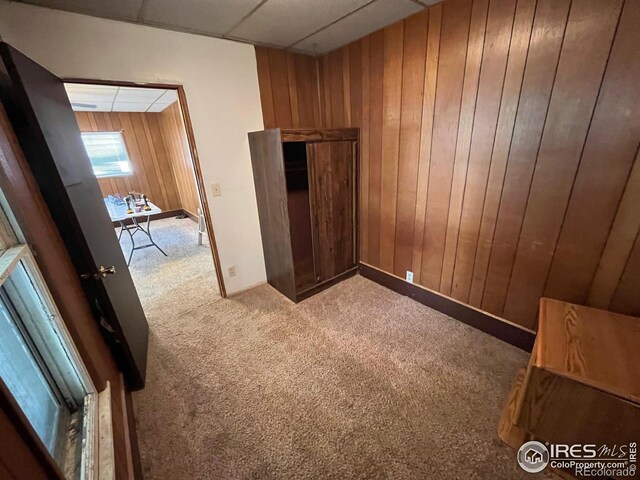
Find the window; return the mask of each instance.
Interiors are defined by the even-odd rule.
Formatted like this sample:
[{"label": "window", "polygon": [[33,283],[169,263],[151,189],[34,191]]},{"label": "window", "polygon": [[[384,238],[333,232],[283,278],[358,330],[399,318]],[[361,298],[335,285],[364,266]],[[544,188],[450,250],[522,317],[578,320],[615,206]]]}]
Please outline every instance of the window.
[{"label": "window", "polygon": [[48,307],[37,286],[28,252],[26,245],[7,250],[0,259],[15,259],[16,265],[0,288],[0,376],[10,391],[50,453],[59,463],[63,463],[66,449],[69,427],[73,416],[82,410],[84,397],[89,393],[69,360],[67,352],[50,323],[50,318],[54,315]]},{"label": "window", "polygon": [[96,438],[98,414],[98,403],[102,394],[98,394],[44,281],[28,245],[26,245],[4,196],[0,190],[0,379],[26,417],[38,437],[67,479],[93,479],[96,466]]},{"label": "window", "polygon": [[132,171],[130,162],[122,132],[86,132],[81,134],[83,142],[93,167],[96,177],[100,178],[131,175]]}]

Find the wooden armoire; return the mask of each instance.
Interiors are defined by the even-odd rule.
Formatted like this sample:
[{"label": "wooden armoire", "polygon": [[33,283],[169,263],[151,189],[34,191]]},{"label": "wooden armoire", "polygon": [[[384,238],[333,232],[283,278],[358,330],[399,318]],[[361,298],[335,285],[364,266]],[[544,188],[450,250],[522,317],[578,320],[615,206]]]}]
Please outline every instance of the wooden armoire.
[{"label": "wooden armoire", "polygon": [[324,130],[308,129],[271,129],[249,133],[249,139],[268,282],[292,301],[298,302],[322,290],[355,273],[358,259],[357,216],[358,128]]}]

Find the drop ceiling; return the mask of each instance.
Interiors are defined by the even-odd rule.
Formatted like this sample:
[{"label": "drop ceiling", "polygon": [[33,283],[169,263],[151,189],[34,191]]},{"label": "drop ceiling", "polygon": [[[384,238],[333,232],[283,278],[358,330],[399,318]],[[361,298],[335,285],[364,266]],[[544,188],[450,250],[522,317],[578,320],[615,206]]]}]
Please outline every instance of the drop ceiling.
[{"label": "drop ceiling", "polygon": [[119,112],[160,112],[178,100],[177,91],[153,88],[127,87],[66,83],[65,88],[74,111]]},{"label": "drop ceiling", "polygon": [[440,0],[108,0],[20,0],[28,3],[95,16],[199,34],[288,49],[313,54],[322,54],[341,46],[417,12]]}]

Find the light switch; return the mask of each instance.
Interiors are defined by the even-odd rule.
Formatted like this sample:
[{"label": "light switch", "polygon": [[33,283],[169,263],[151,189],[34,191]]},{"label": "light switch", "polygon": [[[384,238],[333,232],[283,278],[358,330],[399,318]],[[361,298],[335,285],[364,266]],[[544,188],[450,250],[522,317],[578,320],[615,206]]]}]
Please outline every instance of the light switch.
[{"label": "light switch", "polygon": [[213,196],[220,196],[222,195],[220,183],[219,183],[215,182],[217,183],[212,183],[212,190]]}]

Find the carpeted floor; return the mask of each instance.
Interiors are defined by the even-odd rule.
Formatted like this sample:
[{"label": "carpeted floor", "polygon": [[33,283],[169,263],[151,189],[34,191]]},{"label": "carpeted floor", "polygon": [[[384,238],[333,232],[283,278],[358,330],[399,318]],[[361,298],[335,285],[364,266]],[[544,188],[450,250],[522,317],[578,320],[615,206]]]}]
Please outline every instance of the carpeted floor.
[{"label": "carpeted floor", "polygon": [[145,479],[524,479],[537,478],[518,469],[514,454],[495,434],[501,407],[517,369],[527,363],[528,354],[358,276],[296,305],[265,284],[224,300],[216,294],[211,258],[207,247],[176,245],[169,232],[185,229],[179,238],[195,238],[195,225],[186,220],[161,220],[154,225],[154,235],[171,256],[166,259],[149,248],[131,264],[151,326],[147,387],[134,395],[140,449]]},{"label": "carpeted floor", "polygon": [[[217,283],[211,252],[206,235],[203,236],[203,245],[197,246],[197,223],[188,218],[182,219],[169,218],[151,221],[151,233],[155,242],[167,253],[166,257],[154,247],[137,250],[133,253],[130,269],[139,295],[146,309],[153,305],[156,299],[169,295],[174,295],[175,285],[190,285],[199,290],[200,294],[209,293],[218,294]],[[120,243],[126,259],[131,249],[131,241],[129,235],[124,232]],[[148,239],[139,231],[135,236],[136,245],[148,244]],[[146,228],[146,223],[142,225]]]}]

